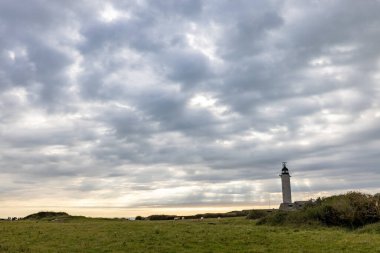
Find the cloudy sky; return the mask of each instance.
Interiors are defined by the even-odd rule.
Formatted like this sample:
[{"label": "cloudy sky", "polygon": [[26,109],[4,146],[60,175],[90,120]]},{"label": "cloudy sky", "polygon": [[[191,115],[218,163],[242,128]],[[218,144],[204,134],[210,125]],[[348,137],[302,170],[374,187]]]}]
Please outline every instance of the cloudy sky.
[{"label": "cloudy sky", "polygon": [[24,215],[36,210],[68,210],[72,213],[103,216],[126,216],[141,213],[178,213],[275,206],[281,202],[280,170],[282,161],[287,161],[292,177],[293,199],[305,199],[353,190],[375,193],[380,190],[380,2],[373,0],[358,1],[352,0],[277,1],[261,0],[207,0],[52,1],[36,0],[24,1],[2,0],[0,7],[0,216]]}]

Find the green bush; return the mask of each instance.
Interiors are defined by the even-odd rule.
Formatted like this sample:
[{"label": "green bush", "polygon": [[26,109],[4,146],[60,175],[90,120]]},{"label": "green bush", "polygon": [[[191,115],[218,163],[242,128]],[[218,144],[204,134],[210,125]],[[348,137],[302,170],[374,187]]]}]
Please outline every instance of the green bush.
[{"label": "green bush", "polygon": [[259,225],[265,224],[274,225],[282,225],[286,222],[287,218],[287,216],[291,213],[289,212],[279,210],[277,211],[272,213],[260,219],[257,223]]},{"label": "green bush", "polygon": [[261,219],[257,224],[270,224],[274,225],[289,224],[312,224],[319,223],[331,226],[340,226],[344,227],[355,228],[380,221],[380,210],[379,206],[380,198],[380,194],[373,195],[356,192],[348,192],[350,193],[319,199],[307,205],[302,210],[288,211],[279,211]]},{"label": "green bush", "polygon": [[147,219],[150,220],[172,220],[176,217],[178,216],[175,215],[150,215],[152,216],[148,216]]},{"label": "green bush", "polygon": [[262,218],[270,214],[270,211],[266,210],[251,210],[246,217],[248,219],[257,219]]},{"label": "green bush", "polygon": [[47,211],[43,211],[33,214],[29,215],[23,218],[23,219],[30,220],[50,219],[53,219],[59,217],[70,217],[70,215],[64,212],[57,212]]},{"label": "green bush", "polygon": [[380,213],[379,211],[377,197],[367,194],[356,192],[350,192],[346,194],[325,198],[320,200],[313,206],[304,210],[312,215],[309,217],[320,220],[323,224],[337,226],[342,226],[354,228],[379,221],[380,219]]}]

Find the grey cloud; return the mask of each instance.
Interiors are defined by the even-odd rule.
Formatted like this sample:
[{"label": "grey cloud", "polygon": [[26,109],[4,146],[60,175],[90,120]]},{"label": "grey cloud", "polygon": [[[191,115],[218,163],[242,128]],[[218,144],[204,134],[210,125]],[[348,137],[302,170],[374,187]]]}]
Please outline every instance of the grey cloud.
[{"label": "grey cloud", "polygon": [[168,77],[173,80],[184,84],[184,87],[187,88],[198,84],[199,82],[212,77],[212,71],[209,66],[210,64],[206,58],[202,55],[198,53],[192,52],[183,52],[171,52],[164,56],[166,66],[169,70]]},{"label": "grey cloud", "polygon": [[[0,100],[1,172],[11,179],[0,191],[28,197],[27,190],[42,191],[43,186],[36,186],[42,179],[52,185],[62,182],[60,195],[72,199],[99,198],[99,206],[104,206],[107,198],[115,199],[125,197],[125,206],[165,206],[231,203],[263,203],[268,193],[278,194],[279,190],[277,175],[282,161],[288,160],[294,174],[296,193],[358,189],[376,190],[379,136],[379,92],[378,85],[379,35],[378,1],[332,1],[304,2],[294,1],[143,1],[79,2],[75,1],[53,2],[36,1],[20,4],[13,1],[3,1],[0,5]],[[107,21],[99,17],[108,3],[119,15]],[[161,190],[169,193],[168,199],[158,198]],[[178,195],[169,195],[179,187],[183,187]],[[133,196],[140,196],[142,200],[133,200]]]},{"label": "grey cloud", "polygon": [[[69,12],[66,8],[62,11],[56,4],[46,5],[39,1],[37,1],[29,6],[19,4],[6,1],[2,3],[1,13],[1,18],[3,25],[1,44],[3,45],[3,60],[1,61],[4,68],[2,74],[3,85],[7,84],[7,89],[16,86],[25,86],[31,100],[36,99],[36,101],[42,104],[49,104],[50,108],[57,107],[62,102],[62,98],[67,98],[67,76],[64,72],[72,61],[69,56],[60,49],[52,45],[55,39],[54,36],[61,36],[62,34],[60,23],[65,20],[69,21]],[[8,58],[4,64],[4,58]],[[63,42],[60,46],[64,46]]]},{"label": "grey cloud", "polygon": [[198,0],[192,1],[194,0],[182,0],[178,1],[172,0],[164,2],[153,1],[151,0],[152,1],[147,1],[147,6],[148,6],[154,9],[158,10],[159,14],[169,15],[167,16],[171,17],[174,13],[180,17],[190,17],[192,18],[198,14],[202,11],[203,4],[202,1]]}]

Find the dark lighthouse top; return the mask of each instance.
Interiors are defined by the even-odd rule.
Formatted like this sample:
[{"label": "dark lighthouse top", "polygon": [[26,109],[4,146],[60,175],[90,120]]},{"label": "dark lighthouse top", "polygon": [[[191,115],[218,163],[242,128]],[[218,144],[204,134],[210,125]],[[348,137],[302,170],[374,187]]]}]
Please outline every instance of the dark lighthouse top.
[{"label": "dark lighthouse top", "polygon": [[282,170],[282,174],[281,172],[282,175],[287,174],[289,175],[289,171],[287,167],[286,166],[286,162],[282,162],[283,167]]}]

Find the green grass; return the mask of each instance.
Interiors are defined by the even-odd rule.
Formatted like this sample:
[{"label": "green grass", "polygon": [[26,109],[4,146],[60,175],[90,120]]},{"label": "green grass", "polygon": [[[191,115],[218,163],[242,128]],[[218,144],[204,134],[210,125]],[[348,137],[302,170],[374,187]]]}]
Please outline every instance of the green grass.
[{"label": "green grass", "polygon": [[0,222],[0,252],[36,252],[40,253],[47,252],[78,252],[82,253],[101,252],[206,252],[318,252],[380,252],[380,234],[371,229],[368,234],[365,230],[351,231],[339,228],[315,227],[298,227],[256,225],[254,220],[249,220],[242,218],[211,219],[199,220],[169,221],[132,221],[76,218],[71,220],[58,221],[30,221]]}]

